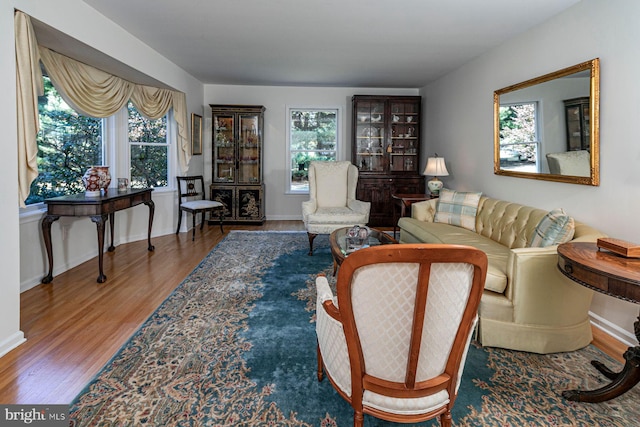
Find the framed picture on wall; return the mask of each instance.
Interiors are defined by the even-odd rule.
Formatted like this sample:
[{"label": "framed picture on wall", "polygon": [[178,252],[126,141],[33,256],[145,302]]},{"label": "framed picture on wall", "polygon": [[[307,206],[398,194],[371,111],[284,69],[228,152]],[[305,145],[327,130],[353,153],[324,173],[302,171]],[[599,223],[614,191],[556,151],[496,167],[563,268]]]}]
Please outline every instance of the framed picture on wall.
[{"label": "framed picture on wall", "polygon": [[191,133],[192,151],[193,155],[202,155],[202,116],[192,113],[191,118],[191,127],[192,135]]}]

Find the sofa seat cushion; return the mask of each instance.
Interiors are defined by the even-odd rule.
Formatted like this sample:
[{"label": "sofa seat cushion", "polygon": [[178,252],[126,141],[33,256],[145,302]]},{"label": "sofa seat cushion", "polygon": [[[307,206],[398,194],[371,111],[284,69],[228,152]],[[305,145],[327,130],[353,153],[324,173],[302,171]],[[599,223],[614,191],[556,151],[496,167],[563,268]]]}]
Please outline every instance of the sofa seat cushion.
[{"label": "sofa seat cushion", "polygon": [[400,223],[402,232],[412,235],[411,241],[415,240],[426,243],[438,243],[464,245],[472,246],[485,252],[488,258],[488,266],[485,284],[485,289],[499,293],[503,293],[507,285],[507,263],[510,252],[509,248],[486,237],[480,235],[474,232],[457,226],[440,223],[434,223],[419,221],[412,218],[401,218]]}]

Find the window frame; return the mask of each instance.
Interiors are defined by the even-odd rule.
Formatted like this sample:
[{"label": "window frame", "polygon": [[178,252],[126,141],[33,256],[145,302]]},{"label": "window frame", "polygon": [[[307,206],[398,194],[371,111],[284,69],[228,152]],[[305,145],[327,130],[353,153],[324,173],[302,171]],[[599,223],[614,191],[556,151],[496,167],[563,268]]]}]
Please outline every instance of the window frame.
[{"label": "window frame", "polygon": [[[304,195],[309,194],[309,190],[292,190],[292,179],[290,171],[290,166],[292,163],[292,154],[298,150],[291,150],[291,113],[294,111],[335,111],[336,115],[336,145],[334,150],[336,161],[340,161],[343,157],[343,142],[344,138],[343,121],[343,107],[334,105],[328,106],[310,106],[286,105],[286,111],[285,122],[286,136],[285,183],[285,194],[296,195]],[[320,150],[324,152],[329,150]]]},{"label": "window frame", "polygon": [[[110,165],[110,173],[113,182],[118,177],[127,177],[130,181],[130,166],[131,144],[129,140],[128,117],[127,104],[113,115],[102,119],[102,152],[103,164]],[[167,175],[167,187],[154,187],[154,192],[168,192],[175,191],[174,179],[176,175],[177,155],[175,151],[177,134],[175,121],[172,108],[167,114]],[[19,208],[19,217],[26,217],[46,212],[46,206],[44,202],[38,202]]]}]

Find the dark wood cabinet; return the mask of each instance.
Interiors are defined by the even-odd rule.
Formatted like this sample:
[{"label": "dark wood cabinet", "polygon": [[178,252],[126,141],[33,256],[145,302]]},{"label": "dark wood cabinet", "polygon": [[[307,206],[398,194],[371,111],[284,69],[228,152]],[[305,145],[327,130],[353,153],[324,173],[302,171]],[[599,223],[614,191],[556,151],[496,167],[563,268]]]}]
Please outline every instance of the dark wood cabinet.
[{"label": "dark wood cabinet", "polygon": [[212,135],[213,139],[212,143],[213,151],[212,183],[210,187],[210,199],[221,202],[225,207],[225,221],[236,222],[256,222],[261,223],[265,222],[264,201],[263,164],[263,138],[264,106],[223,105],[209,105],[212,109],[213,129]]},{"label": "dark wood cabinet", "polygon": [[393,213],[394,205],[392,194],[401,193],[424,193],[424,178],[420,173],[421,96],[383,96],[355,95],[352,99],[353,114],[352,129],[352,163],[359,168],[359,178],[357,192],[357,199],[371,202],[369,226],[393,226],[394,217]]},{"label": "dark wood cabinet", "polygon": [[590,124],[589,120],[590,114],[590,97],[581,97],[564,101],[565,109],[566,126],[567,134],[567,151],[586,150],[590,150]]}]

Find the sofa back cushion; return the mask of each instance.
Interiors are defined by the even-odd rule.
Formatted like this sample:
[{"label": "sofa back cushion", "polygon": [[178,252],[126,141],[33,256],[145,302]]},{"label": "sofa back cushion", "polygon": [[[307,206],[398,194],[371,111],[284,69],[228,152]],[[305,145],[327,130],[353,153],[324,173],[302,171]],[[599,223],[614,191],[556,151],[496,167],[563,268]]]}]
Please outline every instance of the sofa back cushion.
[{"label": "sofa back cushion", "polygon": [[511,249],[528,247],[530,239],[536,227],[540,221],[548,212],[544,210],[506,201],[482,197],[480,200],[476,217],[476,232],[479,234],[498,242]]}]

